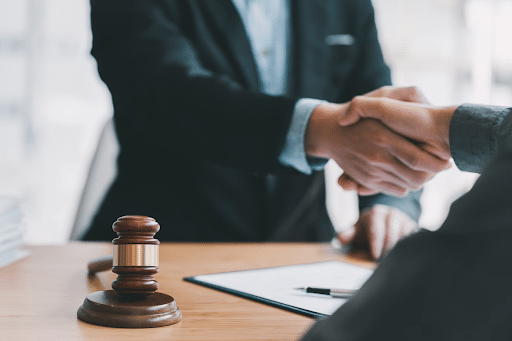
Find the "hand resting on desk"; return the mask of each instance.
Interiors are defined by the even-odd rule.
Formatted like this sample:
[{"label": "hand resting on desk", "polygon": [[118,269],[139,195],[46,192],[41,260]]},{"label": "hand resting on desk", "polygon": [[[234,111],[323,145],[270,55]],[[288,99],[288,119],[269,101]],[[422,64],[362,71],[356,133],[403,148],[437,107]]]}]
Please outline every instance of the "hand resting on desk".
[{"label": "hand resting on desk", "polygon": [[374,259],[378,259],[390,251],[399,240],[418,230],[416,222],[403,212],[393,207],[382,205],[376,205],[362,212],[356,224],[348,229],[338,233],[337,238],[341,244],[345,245],[350,244],[357,248],[368,249],[370,254]]}]

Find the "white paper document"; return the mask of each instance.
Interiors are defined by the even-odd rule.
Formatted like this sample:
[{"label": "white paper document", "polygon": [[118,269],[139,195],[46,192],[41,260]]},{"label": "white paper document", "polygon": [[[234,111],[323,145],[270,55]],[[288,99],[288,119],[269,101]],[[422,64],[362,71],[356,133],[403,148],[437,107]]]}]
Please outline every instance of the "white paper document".
[{"label": "white paper document", "polygon": [[374,270],[338,261],[327,261],[314,263],[241,271],[202,275],[184,278],[188,281],[258,301],[309,316],[316,317],[330,315],[348,300],[324,295],[306,293],[294,289],[300,287],[314,287],[358,290],[371,275]]}]

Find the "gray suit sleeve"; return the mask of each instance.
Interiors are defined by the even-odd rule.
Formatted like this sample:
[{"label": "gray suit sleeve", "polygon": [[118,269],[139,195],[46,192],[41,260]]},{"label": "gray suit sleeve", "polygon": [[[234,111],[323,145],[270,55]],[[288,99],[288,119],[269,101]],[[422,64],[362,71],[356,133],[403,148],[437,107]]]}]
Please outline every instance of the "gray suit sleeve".
[{"label": "gray suit sleeve", "polygon": [[452,156],[458,168],[464,171],[480,173],[485,165],[506,145],[511,143],[512,137],[512,108],[464,104],[458,108],[455,112],[450,125],[450,148]]},{"label": "gray suit sleeve", "polygon": [[412,219],[416,222],[418,222],[421,214],[421,207],[420,200],[423,190],[421,189],[417,191],[412,191],[406,196],[402,198],[383,194],[381,193],[376,195],[366,196],[359,196],[359,212],[363,212],[365,210],[373,207],[378,204],[394,207],[400,210],[408,215]]}]

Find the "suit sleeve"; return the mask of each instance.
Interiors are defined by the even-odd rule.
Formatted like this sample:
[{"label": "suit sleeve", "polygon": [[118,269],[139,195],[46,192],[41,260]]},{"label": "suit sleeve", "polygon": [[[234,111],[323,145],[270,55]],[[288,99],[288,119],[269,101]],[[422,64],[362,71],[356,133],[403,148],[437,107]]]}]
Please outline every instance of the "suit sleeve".
[{"label": "suit sleeve", "polygon": [[134,0],[91,0],[91,21],[93,36],[92,54],[96,59],[100,76],[107,85],[112,95],[116,125],[121,142],[126,146],[141,140],[163,150],[167,150],[192,159],[217,162],[231,167],[244,168],[254,171],[279,168],[277,160],[284,143],[285,135],[290,122],[296,99],[268,96],[248,89],[228,75],[214,72],[205,66],[198,56],[198,49],[189,38],[192,33],[184,33],[185,27],[190,31],[201,26],[184,23],[186,15],[191,19],[193,8],[185,8],[187,3],[178,1]]},{"label": "suit sleeve", "polygon": [[510,143],[512,130],[512,108],[464,104],[457,108],[451,120],[449,136],[450,138],[450,150],[453,158],[458,168],[464,171],[480,173],[485,165],[489,162],[491,158],[497,155],[500,150],[506,147]]},{"label": "suit sleeve", "polygon": [[402,198],[381,194],[374,195],[368,196],[359,196],[359,211],[361,212],[378,204],[383,205],[394,207],[405,213],[412,219],[418,223],[421,213],[421,205],[420,201],[422,190],[418,191],[412,191],[406,196]]}]

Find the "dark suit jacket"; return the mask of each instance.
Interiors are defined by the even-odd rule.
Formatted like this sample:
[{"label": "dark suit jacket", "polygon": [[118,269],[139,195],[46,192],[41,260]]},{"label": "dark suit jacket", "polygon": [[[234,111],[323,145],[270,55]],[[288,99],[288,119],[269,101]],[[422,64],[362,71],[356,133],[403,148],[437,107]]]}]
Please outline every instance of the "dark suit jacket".
[{"label": "dark suit jacket", "polygon": [[303,339],[303,341],[366,340],[401,340],[479,341],[512,340],[512,296],[510,292],[512,285],[512,250],[511,246],[512,236],[512,150],[490,164],[470,192],[454,204],[444,225],[436,232],[424,231],[402,241],[386,256],[374,274],[355,297],[343,306],[331,317],[316,324]]},{"label": "dark suit jacket", "polygon": [[[403,240],[385,257],[375,272],[356,295],[329,318],[319,322],[303,337],[303,341],[419,340],[462,341],[512,341],[512,272],[512,141],[512,108],[501,111],[493,108],[465,106],[457,110],[474,111],[472,116],[452,118],[450,133],[450,145],[462,146],[462,151],[452,150],[452,155],[460,157],[456,164],[483,173],[470,192],[452,204],[449,215],[440,229],[434,232],[422,231]],[[473,137],[489,137],[485,144],[480,141],[471,141],[473,148],[483,152],[476,156],[469,148],[452,139],[452,133],[462,136],[462,130]],[[482,162],[489,159],[498,149],[502,152],[482,170]]]},{"label": "dark suit jacket", "polygon": [[[341,102],[391,82],[389,70],[384,62],[377,38],[373,10],[369,0],[322,1],[291,1],[292,31],[290,93],[286,96],[269,96],[261,93],[255,61],[238,12],[230,0],[185,0],[181,1],[161,0],[91,0],[91,15],[93,42],[92,54],[96,58],[100,75],[112,94],[115,123],[121,150],[118,162],[119,173],[85,239],[90,240],[107,240],[113,237],[110,226],[120,215],[135,214],[152,216],[160,222],[162,229],[158,236],[159,240],[203,241],[327,241],[334,233],[325,208],[325,195],[322,172],[307,176],[279,164],[278,160],[297,99],[305,97]],[[377,196],[364,198],[360,203],[364,207],[379,203],[397,206],[414,218],[419,216],[419,193],[405,199]],[[351,34],[356,42],[349,46],[327,46],[325,38],[334,34]]]}]

